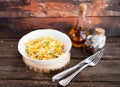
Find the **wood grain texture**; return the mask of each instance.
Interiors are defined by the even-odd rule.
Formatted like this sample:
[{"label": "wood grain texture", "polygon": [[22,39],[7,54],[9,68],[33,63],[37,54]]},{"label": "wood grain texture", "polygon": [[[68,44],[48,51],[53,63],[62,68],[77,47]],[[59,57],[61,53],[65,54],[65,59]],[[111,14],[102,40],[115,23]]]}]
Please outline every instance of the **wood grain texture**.
[{"label": "wood grain texture", "polygon": [[[0,18],[0,38],[18,38],[22,37],[25,34],[33,30],[38,29],[54,29],[67,33],[71,28],[76,26],[76,17],[58,18],[54,17],[56,18]],[[92,20],[92,23],[90,28],[89,28],[91,33],[96,27],[101,27],[105,29],[106,31],[106,35],[109,36],[120,36],[120,23],[119,25],[120,21],[120,17],[90,17],[88,18]]]},{"label": "wood grain texture", "polygon": [[[17,59],[13,58],[15,59],[0,59],[1,62],[0,67],[1,72],[0,73],[0,79],[9,80],[38,80],[42,81],[43,80],[47,81],[51,81],[52,76],[57,73],[46,74],[38,73],[37,73],[28,69],[21,59]],[[97,82],[106,81],[120,81],[120,73],[119,75],[120,71],[119,69],[120,65],[120,62],[115,60],[111,62],[112,61],[106,60],[101,60],[98,65],[93,68],[93,67],[86,68],[86,69],[76,76],[73,80],[74,81],[79,82],[83,81],[87,82],[92,81],[99,81]],[[69,66],[70,67],[76,64],[81,61],[72,59]],[[7,62],[3,62],[5,61],[9,61],[8,62],[8,65]]]},{"label": "wood grain texture", "polygon": [[0,3],[1,8],[0,9],[0,17],[66,17],[77,16],[77,14],[78,4],[82,2],[85,3],[87,3],[88,7],[88,16],[120,16],[120,1],[118,0],[56,0],[58,1],[54,0],[30,0],[31,2],[31,4],[29,5],[25,5],[23,2],[23,0],[1,0]]},{"label": "wood grain texture", "polygon": [[[25,86],[30,87],[63,87],[61,86],[56,83],[51,83],[51,81],[39,81],[25,80],[7,80],[5,81],[0,81],[0,86],[3,87],[27,87]],[[95,82],[97,84],[94,84],[94,82],[79,82],[80,83],[76,82],[72,82],[67,86],[65,87],[105,87],[109,86],[110,87],[119,87],[120,85],[120,83],[118,82]]]},{"label": "wood grain texture", "polygon": [[75,26],[76,24],[76,18],[77,14],[78,4],[82,2],[87,3],[88,7],[88,12],[87,16],[92,20],[91,29],[92,30],[96,27],[101,27],[106,29],[106,35],[109,36],[119,36],[120,34],[120,11],[120,1],[118,0],[56,0],[30,0],[32,4],[28,5],[23,4],[23,0],[0,0],[0,38],[18,38],[31,31],[32,30],[40,28],[50,28],[55,29],[66,32],[67,33],[70,28]]}]

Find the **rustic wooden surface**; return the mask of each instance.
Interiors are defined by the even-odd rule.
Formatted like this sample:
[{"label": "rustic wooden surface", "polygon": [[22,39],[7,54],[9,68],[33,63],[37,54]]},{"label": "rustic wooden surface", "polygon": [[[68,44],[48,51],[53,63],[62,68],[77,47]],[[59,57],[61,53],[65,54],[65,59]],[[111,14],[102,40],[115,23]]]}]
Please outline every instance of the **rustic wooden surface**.
[{"label": "rustic wooden surface", "polygon": [[61,17],[76,16],[77,14],[78,4],[82,2],[87,4],[88,6],[88,16],[120,16],[120,0],[29,0],[31,1],[30,5],[27,5],[22,2],[24,0],[0,0],[0,7],[1,5],[0,12],[0,17]]},{"label": "rustic wooden surface", "polygon": [[[92,23],[90,28],[90,32],[92,32],[94,28],[98,27],[102,27],[106,30],[107,40],[105,48],[105,53],[99,64],[94,67],[91,67],[87,68],[74,78],[70,84],[66,87],[120,87],[120,0],[31,0],[30,4],[27,4],[23,3],[23,0],[0,0],[0,87],[62,87],[58,85],[59,84],[51,81],[52,76],[59,72],[53,72],[50,74],[46,74],[34,72],[28,69],[28,68],[23,62],[20,55],[17,50],[17,44],[20,38],[27,33],[33,30],[41,28],[50,28],[58,30],[62,32],[67,33],[69,29],[75,26],[76,24],[76,20],[78,4],[82,2],[86,3],[88,6],[88,10],[87,17],[92,20]],[[83,53],[82,49],[72,48],[71,51],[71,59],[70,64],[66,67],[70,67],[73,66],[84,59],[88,56]]]},{"label": "rustic wooden surface", "polygon": [[[54,87],[59,87],[58,83],[55,82],[55,83],[51,81],[52,76],[56,74],[56,72],[49,74],[38,73],[30,70],[28,68],[23,62],[20,54],[18,53],[17,48],[17,44],[19,39],[1,39],[0,42],[0,87],[40,87],[49,87],[47,86]],[[75,77],[72,81],[67,87],[107,87],[120,87],[120,37],[107,37],[107,43],[106,41],[105,51],[104,55],[98,64],[94,67],[89,67],[87,68]],[[87,57],[89,57],[83,53],[82,50],[83,49],[76,48],[72,48],[71,51],[71,60],[69,65],[67,66],[68,68],[75,65],[76,64]]]},{"label": "rustic wooden surface", "polygon": [[[23,1],[24,0],[0,0],[0,35],[2,32],[3,36],[1,37],[5,38],[10,37],[14,36],[12,37],[18,36],[16,37],[20,37],[24,34],[19,34],[17,33],[22,32],[25,34],[25,33],[30,31],[34,29],[41,28],[51,28],[58,29],[58,30],[62,29],[67,32],[70,28],[75,26],[76,24],[76,18],[77,14],[78,4],[82,2],[86,3],[88,6],[87,17],[92,20],[92,23],[90,28],[91,30],[97,27],[101,27],[106,29],[107,32],[106,33],[107,36],[119,36],[120,34],[120,0],[29,0],[32,2],[28,5],[24,4]],[[5,32],[8,31],[8,33]],[[23,31],[26,30],[28,31]]]},{"label": "rustic wooden surface", "polygon": [[[13,38],[20,37],[27,33],[28,32],[32,31],[30,30],[45,28],[56,29],[66,33],[70,30],[68,29],[70,29],[76,25],[76,17],[67,17],[63,18],[1,18],[0,21],[1,25],[0,23],[0,33],[1,37],[0,38]],[[120,17],[111,17],[113,18],[109,17],[92,17],[88,18],[90,19],[94,22],[91,24],[90,31],[94,31],[92,30],[97,27],[101,27],[105,29],[106,31],[106,35],[109,36],[119,36],[120,34],[120,23],[119,25],[120,21]]]}]

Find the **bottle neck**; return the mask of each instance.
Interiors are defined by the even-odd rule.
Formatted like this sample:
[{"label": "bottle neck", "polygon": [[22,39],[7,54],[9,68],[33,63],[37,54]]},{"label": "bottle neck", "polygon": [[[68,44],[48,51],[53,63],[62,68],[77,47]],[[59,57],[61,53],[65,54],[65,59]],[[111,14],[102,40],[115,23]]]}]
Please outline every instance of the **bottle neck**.
[{"label": "bottle neck", "polygon": [[78,14],[77,22],[76,29],[79,30],[79,28],[84,29],[84,23],[86,19],[85,15],[86,17],[86,12],[80,11],[79,9]]},{"label": "bottle neck", "polygon": [[84,11],[79,11],[79,15],[78,13],[79,17],[80,18],[84,21],[86,21],[86,12]]}]

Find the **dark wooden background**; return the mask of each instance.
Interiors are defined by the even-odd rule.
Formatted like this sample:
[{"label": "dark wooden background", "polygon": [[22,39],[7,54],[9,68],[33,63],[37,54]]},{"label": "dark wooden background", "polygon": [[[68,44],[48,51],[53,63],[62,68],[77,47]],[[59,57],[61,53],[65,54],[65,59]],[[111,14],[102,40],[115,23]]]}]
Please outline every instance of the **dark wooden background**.
[{"label": "dark wooden background", "polygon": [[18,38],[22,36],[28,32],[35,29],[42,28],[50,28],[59,30],[67,33],[68,30],[76,25],[76,20],[78,4],[82,2],[87,3],[88,6],[88,10],[87,17],[92,20],[92,23],[90,28],[91,30],[97,27],[101,27],[105,29],[106,31],[106,35],[109,36],[120,36],[120,0],[30,0],[30,4],[28,5],[23,2],[25,0],[0,0],[0,38]]}]

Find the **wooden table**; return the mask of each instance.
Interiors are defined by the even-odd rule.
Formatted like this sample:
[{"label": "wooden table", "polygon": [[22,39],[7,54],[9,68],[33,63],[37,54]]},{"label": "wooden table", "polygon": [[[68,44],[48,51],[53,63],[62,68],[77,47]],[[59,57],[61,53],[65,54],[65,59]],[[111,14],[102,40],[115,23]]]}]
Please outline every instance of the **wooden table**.
[{"label": "wooden table", "polygon": [[[52,76],[56,74],[61,71],[48,74],[39,73],[29,70],[27,66],[23,63],[21,56],[18,52],[17,49],[17,44],[19,39],[0,39],[0,87],[61,87],[58,83],[54,82],[51,81]],[[87,68],[77,75],[67,87],[120,87],[120,37],[107,37],[107,43],[106,41],[105,51],[104,55],[98,64],[94,67],[89,67]],[[87,57],[89,57],[83,53],[82,49],[72,47],[71,52],[71,59],[70,64],[66,67],[68,68],[73,66]]]}]

